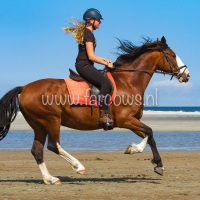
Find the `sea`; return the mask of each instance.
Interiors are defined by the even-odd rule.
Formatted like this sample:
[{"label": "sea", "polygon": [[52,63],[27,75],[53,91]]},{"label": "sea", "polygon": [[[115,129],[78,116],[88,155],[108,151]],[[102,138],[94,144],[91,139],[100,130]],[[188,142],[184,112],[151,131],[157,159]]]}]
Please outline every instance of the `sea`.
[{"label": "sea", "polygon": [[[66,131],[61,131],[61,137],[60,141],[63,148],[69,151],[124,151],[130,143],[137,143],[141,142],[141,138],[131,132],[127,130],[128,131]],[[200,132],[155,132],[154,136],[157,146],[160,151],[200,151]],[[33,131],[10,131],[6,137],[0,142],[0,150],[29,150],[31,149],[34,137]],[[200,107],[145,107],[145,110],[154,111],[164,111],[187,112],[200,112]],[[148,145],[145,151],[150,151]]]},{"label": "sea", "polygon": [[190,106],[192,107],[184,106],[174,106],[170,107],[164,106],[148,106],[144,107],[144,110],[151,111],[168,111],[183,112],[200,112],[200,106]]}]

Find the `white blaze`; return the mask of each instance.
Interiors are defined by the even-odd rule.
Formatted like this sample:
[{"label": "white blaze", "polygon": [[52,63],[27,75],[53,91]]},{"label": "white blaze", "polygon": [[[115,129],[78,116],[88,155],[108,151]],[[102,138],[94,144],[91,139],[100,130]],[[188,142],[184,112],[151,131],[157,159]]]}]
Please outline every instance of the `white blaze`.
[{"label": "white blaze", "polygon": [[[178,55],[176,55],[176,59],[178,67],[182,69],[180,69],[180,73],[181,75],[184,71],[184,74],[188,75],[189,74],[189,70],[185,67],[182,66],[186,66],[185,65],[181,59]],[[181,68],[182,67],[184,68]]]},{"label": "white blaze", "polygon": [[[176,57],[177,64],[179,68],[185,65],[181,59],[177,54]],[[180,69],[180,73],[181,73],[186,69],[182,68]]]}]

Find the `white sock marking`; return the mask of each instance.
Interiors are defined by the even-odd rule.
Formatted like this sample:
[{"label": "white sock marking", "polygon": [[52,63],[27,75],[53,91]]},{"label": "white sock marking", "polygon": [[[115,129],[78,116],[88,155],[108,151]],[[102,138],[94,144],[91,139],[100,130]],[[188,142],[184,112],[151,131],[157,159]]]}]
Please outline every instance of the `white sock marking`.
[{"label": "white sock marking", "polygon": [[59,179],[55,177],[51,176],[47,168],[45,163],[44,162],[38,165],[41,171],[43,178],[44,183],[47,184],[53,184],[57,182],[58,180],[59,182]]},{"label": "white sock marking", "polygon": [[72,167],[76,172],[80,171],[85,170],[85,168],[80,162],[80,161],[75,158],[67,152],[61,147],[59,143],[57,143],[57,147],[59,152],[59,155],[63,158],[68,162],[70,163]]},{"label": "white sock marking", "polygon": [[147,144],[148,138],[148,136],[147,136],[138,144],[132,143],[131,145],[133,149],[134,147],[135,152],[143,152]]},{"label": "white sock marking", "polygon": [[47,168],[45,163],[44,162],[40,164],[39,163],[39,167],[41,171],[43,178],[48,179],[51,177],[51,176]]}]

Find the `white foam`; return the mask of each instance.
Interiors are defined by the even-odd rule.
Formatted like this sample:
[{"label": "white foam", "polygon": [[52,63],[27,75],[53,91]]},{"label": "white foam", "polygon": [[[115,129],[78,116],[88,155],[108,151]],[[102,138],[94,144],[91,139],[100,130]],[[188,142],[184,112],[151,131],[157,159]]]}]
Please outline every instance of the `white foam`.
[{"label": "white foam", "polygon": [[147,114],[158,115],[193,115],[197,116],[195,115],[200,115],[200,112],[198,111],[192,112],[178,111],[159,111],[145,110],[144,113],[145,114],[149,115]]}]

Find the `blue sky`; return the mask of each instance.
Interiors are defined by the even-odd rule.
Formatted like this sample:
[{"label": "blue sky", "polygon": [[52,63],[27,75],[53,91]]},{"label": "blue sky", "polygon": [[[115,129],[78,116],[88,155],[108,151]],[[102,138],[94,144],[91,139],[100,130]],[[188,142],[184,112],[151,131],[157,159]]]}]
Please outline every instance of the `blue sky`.
[{"label": "blue sky", "polygon": [[[191,72],[191,81],[187,84],[180,84],[175,80],[169,81],[170,77],[161,75],[154,75],[146,93],[153,96],[158,91],[159,106],[200,106],[200,85],[199,81],[200,71],[199,65],[200,61],[200,53],[199,49],[200,43],[200,1],[196,0],[168,0],[164,1],[156,0],[131,0],[115,1],[103,0],[99,1],[91,0],[61,0],[57,1],[51,0],[0,0],[0,78],[0,96],[15,86],[24,85],[35,80],[51,77],[52,78],[64,78],[68,76],[68,67],[73,68],[77,53],[77,45],[71,36],[66,35],[61,29],[67,25],[67,21],[74,17],[82,20],[82,13],[88,8],[93,7],[99,9],[102,13],[104,20],[99,30],[95,31],[97,42],[96,55],[103,56],[115,60],[116,58],[115,49],[117,42],[115,38],[125,39],[133,41],[135,44],[140,45],[143,37],[147,36],[153,39],[160,38],[164,35],[166,37],[168,45],[180,56]],[[97,68],[102,68],[98,64]]]}]

